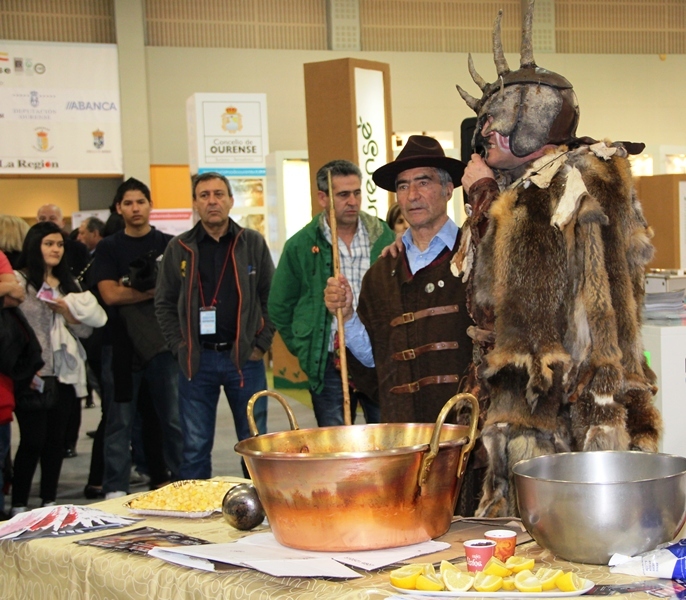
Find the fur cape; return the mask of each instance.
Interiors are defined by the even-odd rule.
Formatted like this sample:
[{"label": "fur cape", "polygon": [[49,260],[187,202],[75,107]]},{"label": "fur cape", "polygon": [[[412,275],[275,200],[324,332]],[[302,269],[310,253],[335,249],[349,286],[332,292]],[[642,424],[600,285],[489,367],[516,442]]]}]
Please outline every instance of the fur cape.
[{"label": "fur cape", "polygon": [[644,218],[633,186],[629,162],[621,145],[602,143],[570,150],[561,146],[533,162],[525,174],[499,195],[491,206],[489,228],[478,248],[474,277],[476,303],[495,312],[495,347],[487,355],[481,373],[492,395],[482,439],[489,453],[489,465],[478,515],[487,516],[517,515],[511,472],[516,461],[543,454],[571,450],[657,450],[662,418],[652,402],[656,378],[645,362],[640,331],[644,270],[652,257],[651,232]]}]

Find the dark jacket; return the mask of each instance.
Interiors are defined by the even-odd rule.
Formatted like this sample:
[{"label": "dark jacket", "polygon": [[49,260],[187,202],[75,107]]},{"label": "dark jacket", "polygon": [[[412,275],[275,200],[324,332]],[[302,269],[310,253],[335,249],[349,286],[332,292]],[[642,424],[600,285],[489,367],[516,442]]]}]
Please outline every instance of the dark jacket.
[{"label": "dark jacket", "polygon": [[65,259],[73,276],[77,278],[87,266],[91,259],[91,257],[87,247],[79,241],[70,239],[68,235],[64,235],[64,253]]},{"label": "dark jacket", "polygon": [[41,355],[41,347],[33,330],[21,311],[17,308],[0,308],[0,372],[16,380],[31,379],[44,364]]},{"label": "dark jacket", "polygon": [[0,308],[0,372],[11,378],[14,382],[14,393],[17,409],[32,409],[36,405],[40,405],[40,395],[30,390],[29,386],[34,375],[44,366],[41,347],[33,330],[21,311],[17,308]]},{"label": "dark jacket", "polygon": [[[198,252],[197,238],[203,223],[199,222],[190,230],[174,238],[167,247],[160,267],[155,296],[156,316],[169,347],[178,357],[179,364],[185,376],[190,379],[198,372],[200,360],[199,315],[198,268]],[[230,232],[235,241],[231,254],[236,286],[239,296],[239,316],[236,329],[236,335],[231,352],[231,359],[239,370],[243,367],[255,346],[265,351],[270,348],[275,329],[268,316],[267,303],[274,266],[266,241],[257,231],[242,228],[231,219],[229,223]]]}]

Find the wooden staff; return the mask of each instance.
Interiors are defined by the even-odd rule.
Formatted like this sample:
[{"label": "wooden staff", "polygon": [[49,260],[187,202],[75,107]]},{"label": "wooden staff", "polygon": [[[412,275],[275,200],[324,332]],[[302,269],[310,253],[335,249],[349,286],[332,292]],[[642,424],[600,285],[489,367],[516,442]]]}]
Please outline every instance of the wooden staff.
[{"label": "wooden staff", "polygon": [[[338,308],[336,312],[338,331],[341,373],[343,397],[344,419],[345,425],[352,425],[349,388],[344,326],[343,319],[343,308]],[[333,275],[337,280],[340,273],[340,257],[338,245],[337,226],[334,202],[331,169],[327,171],[329,198],[329,218],[332,238],[333,260]]]}]

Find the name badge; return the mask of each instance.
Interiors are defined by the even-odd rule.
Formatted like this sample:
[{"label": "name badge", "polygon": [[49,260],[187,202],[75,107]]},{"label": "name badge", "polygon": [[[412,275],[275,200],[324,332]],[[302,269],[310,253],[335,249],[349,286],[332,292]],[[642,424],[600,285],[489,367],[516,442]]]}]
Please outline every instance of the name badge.
[{"label": "name badge", "polygon": [[199,312],[200,324],[200,335],[211,335],[216,334],[216,310],[213,306],[208,308],[200,308]]}]

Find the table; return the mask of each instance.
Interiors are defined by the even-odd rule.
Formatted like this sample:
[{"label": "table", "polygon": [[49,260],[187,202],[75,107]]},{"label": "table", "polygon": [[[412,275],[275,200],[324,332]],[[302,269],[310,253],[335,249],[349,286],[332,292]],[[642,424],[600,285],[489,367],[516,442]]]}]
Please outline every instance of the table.
[{"label": "table", "polygon": [[[369,573],[360,571],[364,578],[349,580],[333,580],[298,578],[278,578],[248,569],[235,567],[218,574],[178,567],[154,558],[77,545],[74,540],[97,537],[142,526],[147,526],[184,533],[217,543],[231,541],[252,533],[234,530],[219,515],[201,519],[186,519],[163,517],[150,517],[130,527],[74,536],[18,542],[0,541],[0,598],[18,600],[64,599],[125,600],[186,600],[217,599],[263,600],[270,599],[309,600],[324,598],[343,600],[375,600],[395,595],[389,583],[388,572],[391,568]],[[558,560],[547,551],[531,542],[517,548],[517,553],[534,558],[539,566],[551,566],[574,571],[596,583],[627,583],[641,580],[635,577],[610,574],[607,567],[574,564]],[[112,513],[131,515],[122,505],[130,497],[97,503],[93,506]],[[639,600],[654,598],[646,593],[634,593],[623,597]],[[267,526],[261,526],[257,531],[267,531]]]}]

